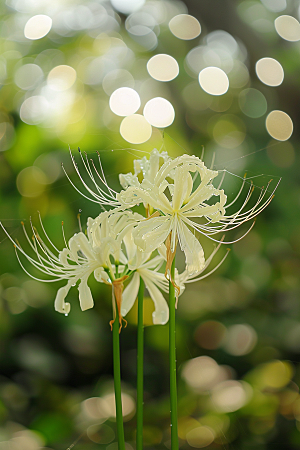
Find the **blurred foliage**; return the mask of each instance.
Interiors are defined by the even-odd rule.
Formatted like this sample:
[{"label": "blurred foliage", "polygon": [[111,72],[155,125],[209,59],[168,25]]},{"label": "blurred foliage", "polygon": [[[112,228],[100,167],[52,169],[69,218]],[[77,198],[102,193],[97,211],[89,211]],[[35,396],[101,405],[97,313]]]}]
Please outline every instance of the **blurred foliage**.
[{"label": "blurred foliage", "polygon": [[[288,42],[275,33],[274,20],[284,14],[299,18],[298,4],[295,0],[146,1],[131,16],[115,10],[110,2],[81,0],[59,1],[6,0],[0,4],[2,14],[0,69],[1,96],[0,123],[0,220],[13,238],[26,245],[20,221],[39,227],[39,211],[51,239],[59,249],[64,245],[61,228],[63,220],[67,240],[78,229],[77,214],[81,211],[81,222],[100,213],[99,207],[87,200],[72,188],[61,168],[62,163],[76,187],[83,189],[72,165],[68,149],[80,146],[97,164],[98,150],[110,186],[119,190],[118,173],[131,171],[134,158],[155,147],[167,150],[173,158],[185,152],[201,156],[203,147],[206,164],[225,171],[225,185],[230,198],[237,193],[245,172],[253,181],[257,192],[273,177],[275,185],[282,178],[273,201],[259,217],[254,229],[242,240],[232,245],[230,255],[214,275],[187,288],[178,305],[177,335],[179,399],[179,431],[181,448],[263,450],[275,448],[296,449],[300,447],[300,302],[299,143],[299,42]],[[111,334],[108,323],[112,314],[109,288],[92,283],[95,309],[81,313],[75,288],[69,293],[73,309],[67,318],[52,309],[58,284],[43,284],[28,277],[19,266],[12,245],[2,231],[0,238],[0,365],[0,450],[56,450],[74,447],[79,450],[117,450],[113,405]],[[151,326],[151,305],[145,302],[145,447],[169,448],[170,437],[168,387],[168,326]],[[139,113],[149,99],[160,96],[169,100],[175,108],[175,122],[164,131],[153,128],[151,140],[133,147],[119,135],[121,119],[109,110],[109,95],[121,86],[133,87],[139,93],[142,103]],[[128,450],[133,450],[135,433],[136,309],[128,317],[129,325],[121,334],[125,429]],[[224,96],[209,96],[198,84],[198,72],[207,65],[217,65],[227,73],[231,85]],[[168,83],[152,80],[146,68],[149,57],[165,52],[178,60],[180,75]],[[280,142],[271,139],[265,128],[266,115],[277,108],[292,117],[295,129],[290,141]],[[167,24],[175,15],[191,13],[201,22],[202,34],[193,40],[179,40],[170,31]],[[255,62],[262,57],[276,58],[284,68],[284,82],[278,87],[266,86],[255,74]],[[39,39],[25,38],[24,28],[30,18],[40,14],[53,18],[50,33]],[[58,79],[59,87],[52,84],[54,67],[74,68]],[[203,242],[204,250],[211,251],[211,243]],[[241,235],[233,233],[229,238],[235,240]]]}]

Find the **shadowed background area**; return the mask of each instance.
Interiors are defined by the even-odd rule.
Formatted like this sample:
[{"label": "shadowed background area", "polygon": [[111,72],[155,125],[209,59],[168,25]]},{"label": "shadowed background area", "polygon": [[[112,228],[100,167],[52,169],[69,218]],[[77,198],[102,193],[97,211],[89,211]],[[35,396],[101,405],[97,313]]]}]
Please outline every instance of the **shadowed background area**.
[{"label": "shadowed background area", "polygon": [[[229,256],[213,275],[195,284],[190,284],[179,301],[177,313],[177,333],[179,408],[179,435],[181,448],[262,450],[282,447],[286,450],[298,449],[300,445],[300,295],[299,150],[300,42],[299,5],[296,0],[192,0],[186,1],[146,0],[68,0],[6,0],[1,3],[0,60],[0,219],[9,234],[29,253],[30,248],[23,231],[22,221],[31,239],[31,222],[42,233],[39,215],[50,239],[59,250],[64,247],[62,224],[67,241],[89,217],[96,217],[102,209],[74,189],[70,180],[84,195],[88,195],[73,166],[69,151],[73,154],[85,182],[92,186],[76,148],[81,148],[99,171],[99,154],[109,186],[120,191],[118,174],[133,171],[133,160],[146,155],[154,148],[167,151],[172,158],[185,153],[203,157],[206,165],[225,174],[224,187],[230,201],[235,198],[246,176],[246,188],[254,184],[253,202],[271,179],[270,194],[281,178],[274,200],[258,218],[254,228],[246,237],[232,245]],[[54,298],[61,283],[42,283],[29,277],[20,267],[11,242],[1,229],[0,240],[0,450],[95,450],[99,448],[117,450],[112,373],[111,292],[109,287],[90,280],[96,307],[83,313],[79,307],[77,286],[72,288],[68,297],[72,307],[68,318],[54,311]],[[146,291],[144,315],[145,325],[145,448],[170,449],[168,359],[168,326],[152,325],[153,304]],[[128,325],[121,334],[124,421],[127,450],[135,449],[136,305],[127,315]],[[225,236],[228,241],[235,241],[248,230],[246,226]],[[224,244],[216,256],[212,266],[219,263],[227,250]],[[204,254],[209,255],[215,244],[203,239]],[[26,269],[36,278],[40,274],[22,260]],[[179,253],[178,264],[184,263]]]}]

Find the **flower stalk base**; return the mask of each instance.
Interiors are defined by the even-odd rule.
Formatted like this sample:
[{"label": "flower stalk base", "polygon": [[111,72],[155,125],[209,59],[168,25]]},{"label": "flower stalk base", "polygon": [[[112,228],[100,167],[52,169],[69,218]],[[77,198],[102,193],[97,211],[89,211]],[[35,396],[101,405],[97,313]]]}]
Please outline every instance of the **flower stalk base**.
[{"label": "flower stalk base", "polygon": [[175,323],[175,317],[176,303],[175,288],[172,282],[174,278],[175,274],[175,257],[172,262],[171,271],[171,279],[169,283],[169,310],[170,314],[169,319],[169,355],[170,377],[170,400],[171,422],[171,450],[178,450],[179,446],[178,437],[178,430],[177,407],[177,393],[176,370],[176,346]]},{"label": "flower stalk base", "polygon": [[136,450],[143,450],[143,385],[143,370],[144,348],[144,333],[143,310],[144,283],[140,276],[140,284],[138,294],[138,317],[137,340],[137,423],[136,446]]}]

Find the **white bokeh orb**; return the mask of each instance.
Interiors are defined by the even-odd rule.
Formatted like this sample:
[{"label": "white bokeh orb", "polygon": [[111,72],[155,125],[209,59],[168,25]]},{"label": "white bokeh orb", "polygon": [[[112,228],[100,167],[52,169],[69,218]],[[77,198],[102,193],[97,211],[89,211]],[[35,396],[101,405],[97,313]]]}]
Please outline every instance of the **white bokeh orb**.
[{"label": "white bokeh orb", "polygon": [[138,114],[134,114],[124,118],[120,126],[120,133],[123,138],[128,142],[134,144],[141,144],[149,140],[152,134],[152,128],[150,124],[143,115]]},{"label": "white bokeh orb", "polygon": [[167,100],[161,97],[157,97],[148,101],[145,106],[143,112],[144,116],[151,125],[160,128],[164,128],[169,126],[173,123],[175,116],[175,112],[174,108],[171,103]]},{"label": "white bokeh orb", "polygon": [[258,60],[255,67],[256,73],[259,79],[265,84],[269,86],[279,86],[283,82],[284,76],[284,71],[281,65],[277,60],[273,58],[265,57]]},{"label": "white bokeh orb", "polygon": [[282,111],[278,110],[274,110],[269,113],[266,119],[266,128],[271,137],[275,139],[280,141],[284,141],[288,140],[291,136],[293,132],[293,124],[292,120],[289,115]]},{"label": "white bokeh orb", "polygon": [[45,15],[36,15],[32,17],[26,22],[24,29],[24,36],[28,39],[33,40],[37,40],[42,38],[48,34],[51,29],[52,25],[52,20],[49,16]]},{"label": "white bokeh orb", "polygon": [[146,0],[110,0],[113,7],[118,11],[122,13],[127,15],[130,14],[139,9],[144,5],[145,1]]},{"label": "white bokeh orb", "polygon": [[201,31],[201,26],[198,20],[193,16],[186,14],[179,14],[171,19],[169,23],[169,28],[173,35],[180,39],[185,40],[190,40],[194,39],[200,35]]},{"label": "white bokeh orb", "polygon": [[140,96],[134,89],[126,87],[122,87],[115,90],[110,97],[109,104],[111,111],[117,115],[122,116],[128,116],[134,114],[139,108],[141,104]]},{"label": "white bokeh orb", "polygon": [[177,61],[172,56],[165,54],[159,54],[154,56],[149,60],[147,64],[147,68],[148,72],[152,78],[161,81],[165,82],[170,81],[177,77],[179,73],[179,66]]},{"label": "white bokeh orb", "polygon": [[229,87],[229,80],[225,72],[221,68],[210,66],[212,67],[207,67],[202,70],[199,74],[199,83],[203,90],[212,95],[218,96],[222,95],[226,93]]}]

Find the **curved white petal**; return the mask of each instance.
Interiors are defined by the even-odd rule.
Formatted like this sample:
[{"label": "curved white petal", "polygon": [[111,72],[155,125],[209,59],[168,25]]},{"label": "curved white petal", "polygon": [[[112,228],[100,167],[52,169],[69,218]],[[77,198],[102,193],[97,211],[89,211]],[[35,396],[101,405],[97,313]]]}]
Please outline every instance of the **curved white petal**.
[{"label": "curved white petal", "polygon": [[131,280],[124,290],[122,296],[121,311],[121,315],[124,316],[129,312],[133,305],[137,297],[140,284],[140,278],[139,273],[135,272]]},{"label": "curved white petal", "polygon": [[202,247],[199,242],[194,235],[182,221],[178,219],[178,230],[179,240],[180,246],[185,254],[186,260],[186,269],[189,275],[196,273],[202,270],[205,266],[205,260],[204,253]]},{"label": "curved white petal", "polygon": [[172,224],[171,217],[167,216],[161,216],[159,217],[151,218],[148,220],[141,223],[137,226],[133,232],[133,237],[136,244],[139,247],[144,251],[151,252],[158,248],[166,239],[170,232],[171,222]]},{"label": "curved white petal", "polygon": [[[55,310],[61,313],[67,314],[69,313],[71,308],[70,303],[65,303],[65,299],[72,285],[70,281],[69,281],[66,286],[61,287],[57,292],[55,300],[54,305]],[[72,283],[76,281],[77,280],[73,281],[72,282]]]},{"label": "curved white petal", "polygon": [[132,232],[130,230],[130,232],[126,234],[123,238],[126,250],[128,262],[132,261],[136,255],[136,252],[137,248],[135,244],[132,236]]},{"label": "curved white petal", "polygon": [[174,185],[174,190],[172,203],[174,211],[178,211],[181,207],[184,201],[189,197],[193,187],[193,181],[188,169],[190,167],[181,167],[183,166],[175,168]]},{"label": "curved white petal", "polygon": [[142,273],[141,275],[145,283],[145,285],[153,302],[154,302],[155,310],[152,315],[153,323],[155,324],[159,324],[163,325],[167,323],[169,319],[169,310],[168,305],[162,293],[157,287],[149,278],[144,276]]},{"label": "curved white petal", "polygon": [[87,279],[86,277],[81,280],[81,281],[78,287],[79,293],[79,299],[81,310],[84,311],[93,307],[94,303],[91,291],[87,284]]}]

